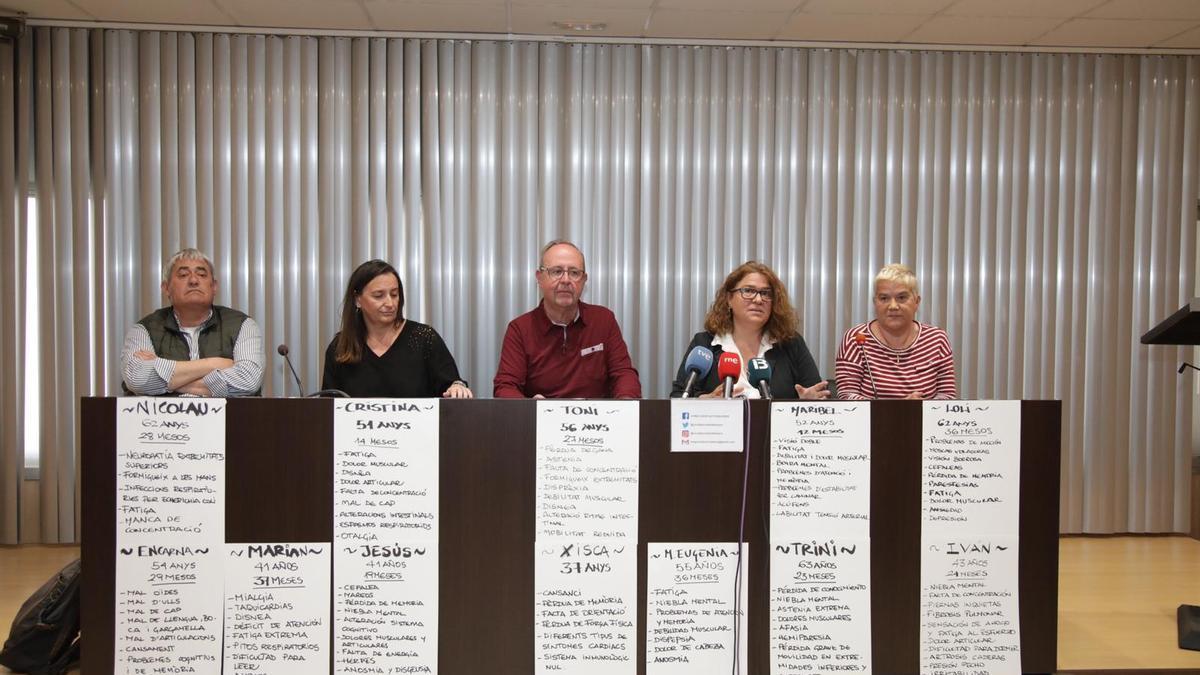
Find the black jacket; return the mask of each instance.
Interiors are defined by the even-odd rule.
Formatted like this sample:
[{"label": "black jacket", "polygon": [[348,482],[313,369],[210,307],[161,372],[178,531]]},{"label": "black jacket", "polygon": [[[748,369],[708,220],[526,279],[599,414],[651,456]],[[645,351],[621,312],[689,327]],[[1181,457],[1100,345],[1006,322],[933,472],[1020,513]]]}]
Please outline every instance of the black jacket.
[{"label": "black jacket", "polygon": [[[763,355],[773,369],[769,386],[773,399],[798,399],[794,384],[800,384],[805,387],[811,387],[822,380],[814,360],[803,338],[798,335],[790,340],[775,345]],[[706,377],[699,379],[692,389],[693,396],[713,391],[719,384],[716,365],[723,351],[721,347],[712,345],[713,335],[708,332],[700,332],[695,335],[684,353],[670,397],[681,397],[687,377],[684,367],[688,353],[696,346],[710,347],[714,354],[713,366]]]}]

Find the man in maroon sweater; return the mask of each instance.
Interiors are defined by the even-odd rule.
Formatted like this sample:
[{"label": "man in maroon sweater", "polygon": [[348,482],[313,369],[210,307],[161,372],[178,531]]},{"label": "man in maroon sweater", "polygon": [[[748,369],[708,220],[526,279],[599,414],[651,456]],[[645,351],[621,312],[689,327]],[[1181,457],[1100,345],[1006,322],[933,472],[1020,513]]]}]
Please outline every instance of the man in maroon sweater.
[{"label": "man in maroon sweater", "polygon": [[587,279],[583,254],[573,243],[556,239],[543,247],[540,265],[535,275],[544,298],[538,306],[510,322],[504,338],[498,370],[494,379],[494,397],[502,398],[641,398],[641,385],[613,313],[605,307],[579,302]]}]

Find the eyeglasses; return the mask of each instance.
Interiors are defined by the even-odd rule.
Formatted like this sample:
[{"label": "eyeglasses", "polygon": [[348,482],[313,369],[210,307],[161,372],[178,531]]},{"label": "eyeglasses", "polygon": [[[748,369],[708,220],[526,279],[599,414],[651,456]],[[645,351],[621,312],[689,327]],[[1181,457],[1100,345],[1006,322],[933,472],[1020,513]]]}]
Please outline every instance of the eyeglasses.
[{"label": "eyeglasses", "polygon": [[769,288],[740,287],[730,291],[738,293],[743,300],[753,300],[756,296],[761,298],[763,302],[773,302],[773,290]]},{"label": "eyeglasses", "polygon": [[585,275],[585,271],[577,268],[565,268],[561,267],[547,268],[543,266],[538,269],[555,281],[561,280],[564,275],[571,281],[574,282],[580,281]]}]

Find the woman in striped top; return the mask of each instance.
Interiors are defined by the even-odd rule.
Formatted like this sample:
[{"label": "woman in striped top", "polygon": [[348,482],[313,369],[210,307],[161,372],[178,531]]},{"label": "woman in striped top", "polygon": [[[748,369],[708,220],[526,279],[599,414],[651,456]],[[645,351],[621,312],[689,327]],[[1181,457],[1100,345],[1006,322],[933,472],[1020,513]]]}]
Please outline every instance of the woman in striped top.
[{"label": "woman in striped top", "polygon": [[845,333],[835,360],[836,381],[839,397],[844,399],[957,399],[953,352],[945,331],[940,328],[915,321],[915,316],[921,300],[912,268],[901,264],[888,264],[875,277],[873,302],[876,316],[875,320],[854,326]]}]

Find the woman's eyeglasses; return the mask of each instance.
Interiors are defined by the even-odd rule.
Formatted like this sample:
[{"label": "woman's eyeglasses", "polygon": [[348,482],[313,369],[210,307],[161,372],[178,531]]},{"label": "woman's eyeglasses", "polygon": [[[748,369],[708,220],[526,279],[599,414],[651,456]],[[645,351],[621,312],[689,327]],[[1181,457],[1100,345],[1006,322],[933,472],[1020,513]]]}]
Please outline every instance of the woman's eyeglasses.
[{"label": "woman's eyeglasses", "polygon": [[763,302],[769,302],[773,301],[773,290],[769,288],[740,287],[736,288],[731,291],[739,294],[742,299],[747,300],[753,300],[756,296],[761,298]]}]

